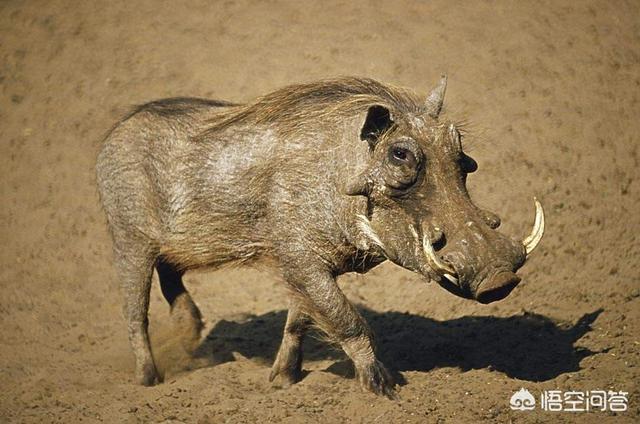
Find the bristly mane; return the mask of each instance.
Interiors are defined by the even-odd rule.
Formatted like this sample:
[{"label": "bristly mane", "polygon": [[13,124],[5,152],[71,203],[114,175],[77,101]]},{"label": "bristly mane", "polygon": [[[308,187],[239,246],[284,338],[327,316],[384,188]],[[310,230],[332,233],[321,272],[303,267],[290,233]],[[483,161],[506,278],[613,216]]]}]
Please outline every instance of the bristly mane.
[{"label": "bristly mane", "polygon": [[259,98],[250,103],[226,109],[209,120],[199,138],[224,129],[241,121],[253,124],[265,124],[278,123],[277,129],[294,130],[310,120],[320,118],[328,119],[362,111],[373,105],[381,105],[389,108],[392,113],[407,114],[418,114],[424,112],[424,101],[408,90],[387,85],[368,78],[344,77],[335,79],[323,80],[311,83],[288,86]]}]

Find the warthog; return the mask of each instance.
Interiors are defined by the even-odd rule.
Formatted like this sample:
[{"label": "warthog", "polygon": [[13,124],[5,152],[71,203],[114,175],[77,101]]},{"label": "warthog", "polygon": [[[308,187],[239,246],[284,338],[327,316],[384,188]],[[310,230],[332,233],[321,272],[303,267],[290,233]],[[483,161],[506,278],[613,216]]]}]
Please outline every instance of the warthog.
[{"label": "warthog", "polygon": [[496,215],[473,205],[466,188],[466,176],[477,169],[476,161],[464,153],[457,126],[440,116],[446,84],[445,76],[425,100],[407,91],[368,79],[344,78],[286,87],[244,105],[193,98],[174,98],[144,104],[121,121],[107,136],[97,162],[98,185],[114,243],[115,260],[125,300],[124,310],[136,363],[136,379],[146,386],[160,381],[148,339],[148,310],[152,271],[156,267],[162,292],[171,306],[172,320],[181,328],[187,350],[197,346],[202,325],[200,313],[182,283],[183,272],[193,268],[248,265],[267,260],[280,270],[290,289],[290,306],[282,340],[269,380],[279,375],[287,382],[297,382],[301,373],[301,341],[309,325],[315,325],[350,356],[363,389],[393,397],[395,383],[376,355],[370,328],[336,284],[336,277],[347,272],[366,272],[386,259],[437,282],[456,295],[487,303],[504,298],[520,281],[515,273],[540,241],[544,228],[543,211],[537,200],[534,230],[524,241],[516,241],[495,231],[501,222]]}]

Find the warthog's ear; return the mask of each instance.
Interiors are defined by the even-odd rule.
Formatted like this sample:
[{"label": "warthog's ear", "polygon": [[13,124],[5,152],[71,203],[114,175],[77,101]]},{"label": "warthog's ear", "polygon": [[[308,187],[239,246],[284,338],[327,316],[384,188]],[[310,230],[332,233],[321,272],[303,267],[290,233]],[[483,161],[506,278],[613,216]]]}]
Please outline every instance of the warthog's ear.
[{"label": "warthog's ear", "polygon": [[360,137],[363,140],[367,140],[371,148],[373,149],[377,143],[380,137],[393,123],[389,110],[385,106],[375,105],[369,108],[367,114],[366,118],[361,130]]}]

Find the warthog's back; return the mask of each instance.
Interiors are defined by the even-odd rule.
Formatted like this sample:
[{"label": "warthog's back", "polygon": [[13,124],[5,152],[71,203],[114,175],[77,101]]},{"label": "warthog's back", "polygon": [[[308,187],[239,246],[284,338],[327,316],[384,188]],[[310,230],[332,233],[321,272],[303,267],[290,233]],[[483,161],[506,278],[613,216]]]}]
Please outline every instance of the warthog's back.
[{"label": "warthog's back", "polygon": [[[255,255],[255,243],[241,234],[253,232],[243,224],[242,214],[257,215],[260,200],[253,194],[247,192],[242,180],[247,168],[251,166],[251,155],[241,155],[239,150],[248,148],[249,140],[244,136],[228,134],[206,142],[194,139],[204,128],[208,119],[232,105],[224,102],[182,98],[157,101],[139,107],[114,128],[106,139],[97,164],[100,194],[111,226],[152,239],[165,256],[176,256],[185,267],[246,259]],[[212,237],[216,238],[214,252],[211,245]],[[257,150],[255,145],[249,152]],[[224,236],[233,234],[232,239]]]}]

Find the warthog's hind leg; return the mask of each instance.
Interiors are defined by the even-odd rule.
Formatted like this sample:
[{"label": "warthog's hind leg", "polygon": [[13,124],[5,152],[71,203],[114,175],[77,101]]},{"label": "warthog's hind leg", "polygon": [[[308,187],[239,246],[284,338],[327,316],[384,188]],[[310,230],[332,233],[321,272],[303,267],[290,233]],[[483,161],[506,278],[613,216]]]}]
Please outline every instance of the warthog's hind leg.
[{"label": "warthog's hind leg", "polygon": [[155,251],[150,242],[123,232],[114,231],[114,252],[124,298],[124,315],[127,325],[129,338],[135,358],[135,377],[138,382],[146,386],[151,386],[161,381],[155,365],[150,345],[148,333],[148,313],[152,272],[155,259]]},{"label": "warthog's hind leg", "polygon": [[179,335],[182,346],[187,353],[192,354],[196,350],[200,343],[200,337],[203,325],[200,311],[193,301],[190,295],[184,286],[182,279],[183,272],[160,256],[156,264],[156,268],[158,273],[161,289],[164,296],[171,308],[171,319],[175,332]]}]

